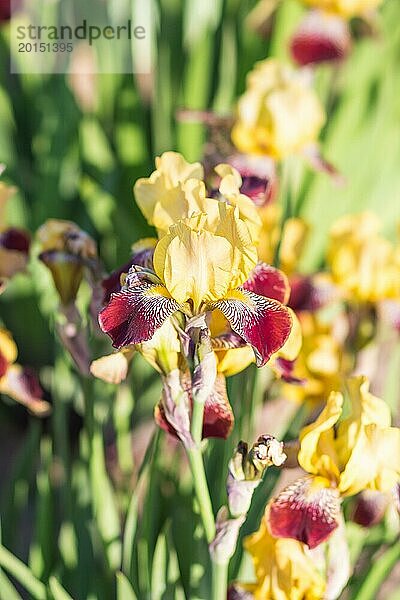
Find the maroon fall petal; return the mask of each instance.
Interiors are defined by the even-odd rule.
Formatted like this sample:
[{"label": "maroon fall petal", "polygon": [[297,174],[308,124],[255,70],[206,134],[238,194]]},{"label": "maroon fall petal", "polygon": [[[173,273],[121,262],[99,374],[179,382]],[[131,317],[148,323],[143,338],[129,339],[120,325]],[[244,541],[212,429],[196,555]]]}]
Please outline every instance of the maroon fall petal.
[{"label": "maroon fall petal", "polygon": [[0,378],[4,376],[8,368],[9,364],[6,358],[2,352],[0,350]]},{"label": "maroon fall petal", "polygon": [[118,349],[127,345],[140,343],[151,339],[155,332],[164,322],[170,316],[180,308],[178,303],[173,299],[164,295],[165,287],[151,283],[141,282],[127,290],[112,295],[109,304],[99,313],[99,322],[101,329],[111,337],[114,347]]},{"label": "maroon fall petal", "polygon": [[227,396],[225,376],[218,375],[215,383],[214,390],[206,400],[204,409],[203,438],[210,438],[210,437],[226,439],[231,432],[234,424],[234,417],[232,409]]},{"label": "maroon fall petal", "polygon": [[328,280],[322,279],[318,279],[318,274],[316,277],[304,275],[294,275],[290,280],[290,297],[288,302],[288,306],[297,312],[305,311],[309,311],[313,312],[318,310],[338,298],[338,290],[334,284]]},{"label": "maroon fall petal", "polygon": [[241,192],[251,199],[257,207],[262,208],[272,202],[276,198],[278,189],[278,181],[275,163],[265,157],[251,156],[235,154],[229,157],[226,161],[238,170],[242,178]]},{"label": "maroon fall petal", "polygon": [[17,228],[8,228],[0,234],[0,246],[8,250],[11,250],[21,252],[28,255],[30,244],[30,237],[28,233],[24,230]]},{"label": "maroon fall petal", "polygon": [[[217,378],[214,391],[210,395],[205,402],[202,438],[219,438],[226,439],[231,432],[234,424],[234,417],[233,412],[228,400],[227,396],[225,379],[221,374]],[[165,431],[175,437],[179,437],[175,429],[166,416],[162,400],[155,408],[154,417],[157,424]]]},{"label": "maroon fall petal", "polygon": [[259,262],[251,272],[247,280],[243,285],[245,289],[261,296],[275,300],[284,304],[286,304],[289,298],[290,292],[289,282],[285,274],[281,271],[272,266],[262,262]]},{"label": "maroon fall petal", "polygon": [[352,517],[353,522],[365,527],[371,527],[379,523],[383,518],[388,507],[389,501],[388,495],[378,491],[372,490],[365,490],[358,495]]},{"label": "maroon fall petal", "polygon": [[11,0],[0,0],[0,23],[3,23],[9,21],[11,17]]},{"label": "maroon fall petal", "polygon": [[334,16],[321,13],[317,11],[313,11],[308,14],[292,37],[290,48],[293,59],[298,65],[302,66],[332,61],[339,61],[346,58],[351,48],[351,38],[349,29],[347,24],[344,20]]},{"label": "maroon fall petal", "polygon": [[39,383],[36,373],[30,367],[25,367],[22,372],[20,380],[21,384],[29,395],[34,398],[41,398],[43,395],[43,391]]},{"label": "maroon fall petal", "polygon": [[37,377],[34,371],[29,368],[22,368],[18,366],[12,366],[7,370],[2,383],[2,391],[18,402],[23,405],[31,412],[37,416],[47,416],[51,409],[50,403],[42,399],[43,391],[40,385]]},{"label": "maroon fall petal", "polygon": [[266,178],[259,177],[255,175],[242,176],[242,185],[240,191],[252,200],[256,206],[261,207],[266,205],[270,201],[272,194],[272,181]]},{"label": "maroon fall petal", "polygon": [[121,289],[120,278],[123,273],[127,273],[134,263],[133,258],[128,262],[121,267],[112,272],[107,278],[103,279],[101,284],[104,292],[103,297],[103,303],[105,304],[109,302],[113,293],[118,293]]},{"label": "maroon fall petal", "polygon": [[287,383],[300,385],[304,385],[306,380],[295,376],[293,373],[296,365],[296,361],[292,361],[285,359],[281,357],[278,357],[275,362],[275,368],[278,372],[282,380]]},{"label": "maroon fall petal", "polygon": [[121,288],[120,280],[123,273],[127,273],[133,265],[151,269],[152,265],[154,250],[154,246],[146,247],[137,252],[132,255],[131,259],[119,268],[114,271],[106,278],[102,282],[102,286],[104,291],[103,302],[105,305],[111,299],[111,294],[119,292]]},{"label": "maroon fall petal", "polygon": [[295,311],[313,310],[313,304],[314,287],[312,281],[312,277],[310,276],[295,275],[290,280],[290,297],[287,305]]},{"label": "maroon fall petal", "polygon": [[293,538],[308,545],[310,549],[314,548],[326,540],[338,526],[338,518],[340,511],[340,499],[337,489],[318,486],[314,477],[306,477],[296,481],[285,488],[270,504],[269,521],[271,533],[276,537],[284,537]]},{"label": "maroon fall petal", "polygon": [[214,307],[220,310],[229,321],[233,330],[252,346],[255,354],[257,367],[261,367],[268,361],[270,357],[282,347],[288,338],[291,330],[292,318],[287,308],[279,302],[256,294],[242,288],[243,300],[234,296],[215,303]]}]

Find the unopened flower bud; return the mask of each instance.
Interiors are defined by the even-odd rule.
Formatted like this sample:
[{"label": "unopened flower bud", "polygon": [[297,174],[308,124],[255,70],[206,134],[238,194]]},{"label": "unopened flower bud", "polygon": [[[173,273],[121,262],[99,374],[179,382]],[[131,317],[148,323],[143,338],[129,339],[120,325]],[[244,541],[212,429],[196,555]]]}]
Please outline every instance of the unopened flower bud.
[{"label": "unopened flower bud", "polygon": [[283,443],[272,436],[268,435],[264,435],[259,437],[256,443],[249,451],[246,443],[241,441],[237,447],[235,453],[230,462],[229,467],[229,473],[227,483],[227,489],[229,508],[233,516],[244,515],[248,512],[254,491],[259,484],[266,469],[272,465],[281,466],[286,459],[286,455],[283,451]]},{"label": "unopened flower bud", "polygon": [[42,251],[39,258],[50,270],[62,304],[67,305],[75,301],[78,290],[83,278],[85,267],[89,267],[94,273],[98,268],[97,251],[95,242],[87,233],[83,231],[74,223],[69,221],[51,219],[39,228],[37,235]]},{"label": "unopened flower bud", "polygon": [[219,564],[227,564],[235,552],[239,531],[245,519],[245,516],[241,516],[237,518],[231,519],[228,518],[229,513],[227,507],[223,506],[218,513],[216,523],[216,535],[209,548],[213,561]]},{"label": "unopened flower bud", "polygon": [[67,305],[75,300],[81,283],[83,278],[83,266],[79,257],[70,255],[64,252],[54,251],[47,251],[40,254],[39,258],[47,267],[50,271],[53,278],[54,284],[59,295],[62,304]]},{"label": "unopened flower bud", "polygon": [[278,441],[277,439],[269,435],[262,435],[258,440],[249,453],[248,470],[249,476],[252,472],[256,477],[260,472],[262,474],[266,468],[273,465],[280,466],[286,461],[286,455],[283,450],[283,443]]}]

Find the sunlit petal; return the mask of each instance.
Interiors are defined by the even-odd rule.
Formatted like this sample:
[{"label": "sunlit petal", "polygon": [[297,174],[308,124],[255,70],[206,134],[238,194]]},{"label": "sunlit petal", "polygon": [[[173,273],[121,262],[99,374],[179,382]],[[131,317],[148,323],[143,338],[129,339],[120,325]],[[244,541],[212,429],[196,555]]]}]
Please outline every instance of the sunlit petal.
[{"label": "sunlit petal", "polygon": [[325,479],[316,477],[307,477],[298,480],[286,487],[270,504],[269,523],[272,535],[279,537],[290,537],[307,544],[310,548],[314,548],[327,539],[338,525],[338,517],[340,509],[339,493],[335,488],[331,488],[329,482]]},{"label": "sunlit petal", "polygon": [[301,445],[298,457],[299,462],[303,469],[309,473],[323,476],[330,480],[338,479],[339,475],[338,458],[336,454],[335,446],[334,442],[335,436],[333,428],[342,414],[343,397],[340,393],[332,392],[329,397],[325,407],[315,422],[303,428],[300,434],[300,441]]},{"label": "sunlit petal", "polygon": [[288,309],[280,303],[243,289],[230,292],[226,298],[215,303],[214,307],[219,309],[229,321],[233,330],[252,346],[255,353],[257,365],[261,366],[266,363],[273,354],[282,347],[288,338],[290,333],[292,322]]},{"label": "sunlit petal", "polygon": [[144,282],[112,295],[110,302],[99,314],[99,322],[101,329],[111,337],[114,347],[119,348],[132,344],[137,344],[150,339],[167,318],[179,309],[179,304],[170,297],[166,289],[161,285]]}]

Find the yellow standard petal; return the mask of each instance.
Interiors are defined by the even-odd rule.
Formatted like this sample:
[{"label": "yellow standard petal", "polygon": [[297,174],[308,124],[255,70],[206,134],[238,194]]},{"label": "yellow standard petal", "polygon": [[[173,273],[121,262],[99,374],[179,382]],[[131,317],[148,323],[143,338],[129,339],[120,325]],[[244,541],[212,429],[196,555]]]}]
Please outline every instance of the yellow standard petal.
[{"label": "yellow standard petal", "polygon": [[199,199],[205,196],[205,189],[202,180],[204,175],[203,168],[200,163],[188,163],[179,153],[167,152],[156,158],[156,169],[149,178],[141,178],[135,183],[134,193],[137,204],[148,222],[156,227],[159,231],[164,232],[168,231],[169,226],[178,220],[189,216],[189,206],[184,187],[188,181],[194,180],[194,185],[201,185],[198,189]]},{"label": "yellow standard petal", "polygon": [[238,209],[223,203],[219,203],[220,221],[216,231],[216,235],[221,236],[227,239],[231,245],[234,258],[231,271],[231,281],[230,288],[233,289],[243,284],[247,279],[250,273],[257,263],[258,257],[256,246],[253,241],[246,223],[239,218],[239,213]]},{"label": "yellow standard petal", "polygon": [[218,236],[204,230],[195,231],[183,222],[173,225],[170,229],[170,233],[164,236],[157,244],[154,255],[154,270],[163,281],[172,297],[181,304],[190,300],[193,305],[193,314],[198,313],[202,302],[212,302],[224,297],[231,285],[235,260],[234,250],[230,242],[224,237]]},{"label": "yellow standard petal", "polygon": [[244,221],[248,228],[253,242],[258,245],[262,222],[257,208],[252,200],[240,192],[240,188],[242,184],[242,179],[238,171],[230,165],[221,163],[215,169],[218,175],[222,178],[219,187],[220,194],[225,198],[231,206],[238,208],[238,215],[240,219]]},{"label": "yellow standard petal", "polygon": [[336,445],[342,472],[340,476],[339,489],[343,495],[353,495],[364,489],[376,489],[382,491],[389,491],[400,478],[400,429],[391,427],[391,419],[390,410],[384,401],[376,397],[369,392],[369,383],[366,377],[354,377],[348,382],[349,394],[352,406],[352,414],[339,425]]},{"label": "yellow standard petal", "polygon": [[335,441],[334,426],[342,415],[343,395],[337,392],[332,392],[329,397],[325,407],[315,422],[303,428],[300,434],[300,449],[298,457],[299,462],[303,469],[309,473],[324,477],[331,481],[336,482],[339,477],[338,459],[335,446]]}]

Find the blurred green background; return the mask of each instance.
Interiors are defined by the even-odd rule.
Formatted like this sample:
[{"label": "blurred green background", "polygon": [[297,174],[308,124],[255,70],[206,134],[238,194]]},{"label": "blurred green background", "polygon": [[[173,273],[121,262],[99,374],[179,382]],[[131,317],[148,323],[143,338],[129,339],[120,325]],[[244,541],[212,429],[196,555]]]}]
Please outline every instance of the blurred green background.
[{"label": "blurred green background", "polygon": [[[256,61],[272,55],[289,60],[287,41],[305,9],[295,0],[283,0],[277,12],[270,35],[263,38],[250,29],[246,18],[257,2],[251,0],[150,0],[155,14],[153,70],[150,76],[97,75],[90,79],[90,102],[83,107],[68,77],[60,75],[10,75],[7,24],[0,30],[0,161],[8,167],[2,179],[18,187],[18,193],[8,206],[8,223],[23,226],[33,232],[49,217],[72,219],[95,238],[107,271],[128,260],[131,243],[151,232],[133,201],[132,187],[137,177],[146,176],[153,170],[154,156],[171,149],[181,151],[188,160],[201,160],[207,130],[200,124],[179,122],[176,118],[177,109],[209,109],[224,115],[234,112],[235,100],[244,88],[246,75]],[[160,388],[142,362],[133,363],[133,393],[122,387],[115,402],[112,387],[97,385],[92,391],[99,406],[98,422],[113,442],[115,428],[120,461],[125,455],[125,481],[114,498],[103,463],[105,459],[101,448],[90,468],[101,475],[95,482],[100,495],[106,490],[103,505],[87,498],[90,475],[85,470],[85,446],[76,441],[81,422],[71,409],[72,405],[80,412],[81,392],[68,360],[63,354],[54,336],[54,313],[57,303],[47,271],[33,257],[27,274],[18,274],[0,301],[1,319],[14,335],[19,348],[19,362],[37,368],[49,398],[63,406],[63,412],[40,424],[11,402],[1,405],[0,415],[3,443],[1,508],[4,544],[29,563],[38,577],[46,579],[55,570],[75,593],[74,598],[113,598],[113,575],[121,547],[112,547],[120,520],[111,507],[117,505],[125,517],[130,494],[129,431],[150,417]],[[312,224],[312,234],[302,266],[307,271],[321,264],[329,226],[338,215],[371,208],[380,214],[386,234],[394,239],[400,216],[400,1],[387,0],[380,12],[377,35],[357,40],[349,60],[341,67],[319,66],[314,81],[329,114],[321,139],[323,154],[346,177],[346,185],[338,188],[325,174],[315,174],[304,165],[297,201],[301,214]],[[187,547],[172,548],[170,531],[159,538],[167,516],[178,511],[190,522],[190,491],[181,483],[175,466],[167,482],[181,489],[182,496],[176,500],[164,489],[164,503],[146,535],[154,546],[158,539],[157,565],[173,582],[177,572],[175,551],[183,557]],[[225,446],[215,442],[212,478],[216,488],[214,498],[218,505],[223,487],[224,462],[243,425],[240,400],[231,389],[238,421],[233,441]],[[61,457],[74,466],[67,479],[69,493],[53,495],[52,487],[57,479],[57,465],[52,462],[52,443]],[[140,564],[155,553],[141,546],[137,540],[135,578],[140,577]],[[128,583],[120,579],[121,598],[131,599]],[[176,585],[173,595],[154,594],[151,599],[183,597]],[[69,449],[62,446],[71,442],[63,430],[67,423],[74,441]],[[157,496],[159,481],[156,476],[150,493]],[[255,515],[261,512],[264,496],[259,495]],[[92,514],[101,533],[93,534]],[[81,497],[79,513],[72,506]],[[132,518],[129,542],[135,536]],[[236,559],[232,568],[236,577],[239,563]],[[102,446],[101,435],[93,443]],[[100,539],[107,542],[99,552]],[[62,551],[55,548],[61,538]],[[149,583],[139,583],[143,591]]]}]

